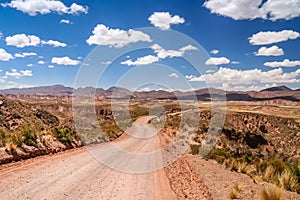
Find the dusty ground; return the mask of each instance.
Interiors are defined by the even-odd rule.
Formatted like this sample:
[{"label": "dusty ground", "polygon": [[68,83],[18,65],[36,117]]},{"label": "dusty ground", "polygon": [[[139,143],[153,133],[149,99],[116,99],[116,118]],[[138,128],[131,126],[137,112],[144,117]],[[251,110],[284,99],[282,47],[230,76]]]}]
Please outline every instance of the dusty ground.
[{"label": "dusty ground", "polygon": [[[177,199],[204,200],[226,200],[234,184],[240,184],[242,188],[240,199],[259,199],[258,195],[263,186],[260,184],[255,184],[248,176],[229,171],[213,161],[202,160],[195,156],[185,155],[172,164],[159,170],[153,171],[153,169],[162,165],[162,156],[157,150],[167,143],[167,138],[163,136],[159,136],[155,134],[155,130],[147,124],[148,118],[140,118],[130,130],[119,139],[112,143],[96,145],[88,149],[82,148],[61,153],[39,157],[15,163],[0,166],[0,199],[72,199],[79,199],[83,200],[88,199],[118,199],[139,200],[150,199],[173,200]],[[300,199],[297,195],[290,193],[286,193],[284,199],[289,200]],[[103,162],[113,167],[130,173],[117,171],[100,163]],[[150,153],[146,158],[137,156],[134,154],[141,155],[145,153]],[[150,171],[146,173],[141,173],[146,170]]]},{"label": "dusty ground", "polygon": [[[134,172],[136,166],[140,166],[141,169],[152,169],[152,167],[160,166],[162,157],[158,154],[149,157],[149,161],[145,163],[141,163],[139,159],[134,160],[133,157],[129,157],[125,160],[112,149],[111,144],[103,144],[90,148],[88,152],[87,149],[83,148],[58,154],[45,156],[28,160],[1,166],[0,169],[0,199],[7,199],[90,199],[127,199],[132,200],[141,199],[162,199],[166,200],[181,199],[185,199],[175,185],[170,183],[164,168],[159,170],[146,173],[128,173],[115,170],[100,163],[95,157],[101,159],[109,164],[116,164],[114,167],[127,170],[131,168]],[[151,152],[159,148],[160,141],[157,135],[144,139],[148,134],[152,134],[154,130],[146,125],[147,119],[142,117],[136,124],[134,130],[140,132],[140,134],[135,133],[135,137],[130,136],[130,129],[129,135],[125,135],[121,138],[113,143],[113,147],[117,147],[128,152],[140,153]],[[178,177],[182,177],[179,171],[175,171],[174,175]],[[195,188],[186,188],[189,190],[198,190],[197,184],[194,184]],[[187,181],[184,177],[176,182],[183,182]],[[200,197],[192,199],[207,199]],[[188,173],[184,175],[190,176]],[[126,168],[127,164],[130,167]],[[148,164],[151,167],[147,168]]]},{"label": "dusty ground", "polygon": [[[199,159],[197,156],[187,155],[186,154],[185,159],[188,164],[193,172],[199,176],[205,184],[212,195],[213,199],[218,200],[222,200],[229,199],[229,195],[234,185],[238,184],[242,189],[239,196],[239,199],[246,200],[256,200],[260,199],[261,190],[265,187],[266,183],[262,182],[254,183],[253,179],[252,179],[247,175],[231,171],[226,169],[215,161],[211,160]],[[295,193],[289,192],[285,192],[282,197],[282,200],[300,200],[300,195]]]}]

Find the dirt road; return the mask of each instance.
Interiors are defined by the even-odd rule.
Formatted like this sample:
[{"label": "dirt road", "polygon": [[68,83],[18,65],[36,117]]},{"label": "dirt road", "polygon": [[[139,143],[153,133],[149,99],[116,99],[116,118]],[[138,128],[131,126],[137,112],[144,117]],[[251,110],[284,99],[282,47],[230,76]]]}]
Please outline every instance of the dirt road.
[{"label": "dirt road", "polygon": [[[157,154],[147,162],[141,163],[132,159],[119,166],[117,158],[119,156],[116,151],[112,151],[106,144],[102,144],[94,147],[88,151],[84,148],[55,155],[46,156],[17,163],[0,168],[0,199],[78,199],[82,200],[89,199],[126,199],[130,200],[143,199],[159,199],[170,200],[177,199],[176,195],[171,188],[168,177],[163,169],[146,173],[128,173],[115,170],[100,163],[94,156],[103,155],[104,162],[116,163],[116,168],[129,165],[126,171],[134,170],[139,166],[145,169],[153,169],[153,166],[159,166],[162,158]],[[148,118],[140,118],[132,129],[127,131],[129,133],[113,143],[113,148],[123,149],[127,152],[142,153],[156,151],[160,146],[160,142],[154,128],[147,125]],[[144,167],[151,164],[150,168]],[[134,137],[130,135],[134,133]],[[93,156],[89,153],[93,152]]]}]

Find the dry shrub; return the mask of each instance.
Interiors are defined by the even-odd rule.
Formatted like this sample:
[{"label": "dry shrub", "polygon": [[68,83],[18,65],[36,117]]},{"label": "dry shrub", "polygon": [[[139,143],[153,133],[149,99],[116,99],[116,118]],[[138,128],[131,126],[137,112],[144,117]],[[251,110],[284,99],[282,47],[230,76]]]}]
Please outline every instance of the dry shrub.
[{"label": "dry shrub", "polygon": [[283,189],[280,188],[274,185],[266,187],[261,191],[261,198],[259,199],[264,200],[280,200],[282,195],[283,195],[284,192]]},{"label": "dry shrub", "polygon": [[264,173],[262,178],[264,181],[268,181],[273,179],[276,173],[276,169],[271,165],[267,167],[265,173]]},{"label": "dry shrub", "polygon": [[237,184],[235,184],[232,189],[229,195],[229,199],[238,199],[241,191],[241,186]]},{"label": "dry shrub", "polygon": [[283,172],[278,178],[280,186],[284,189],[292,191],[297,191],[297,190],[299,187],[298,183],[297,178],[291,171],[286,169],[286,170],[283,171]]}]

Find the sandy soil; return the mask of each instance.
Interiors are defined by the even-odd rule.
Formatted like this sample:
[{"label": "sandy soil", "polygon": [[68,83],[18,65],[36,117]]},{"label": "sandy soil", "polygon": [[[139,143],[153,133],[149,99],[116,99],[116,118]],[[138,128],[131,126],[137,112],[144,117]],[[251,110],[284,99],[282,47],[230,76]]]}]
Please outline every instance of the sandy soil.
[{"label": "sandy soil", "polygon": [[[82,199],[130,199],[176,199],[176,195],[171,188],[164,169],[159,170],[147,173],[128,173],[115,170],[102,164],[94,157],[106,153],[105,158],[110,158],[103,161],[110,162],[114,160],[115,152],[110,152],[110,146],[106,144],[102,144],[89,149],[89,151],[83,148],[55,155],[46,156],[17,163],[3,166],[0,169],[0,199]],[[155,136],[145,139],[139,139],[128,135],[115,142],[113,146],[128,151],[139,153],[155,150],[159,144],[159,138]],[[135,129],[143,134],[147,133],[148,129],[141,125],[146,123],[147,119],[142,118],[136,122],[143,130]],[[151,162],[159,161],[159,158],[153,158]],[[153,129],[149,131],[153,133]],[[126,160],[130,163],[130,160]]]},{"label": "sandy soil", "polygon": [[[150,118],[144,117],[136,121],[133,127],[118,139],[114,142],[97,145],[89,148],[80,148],[56,154],[39,157],[15,163],[0,166],[0,199],[35,199],[39,200],[58,199],[78,199],[83,200],[88,199],[115,200],[119,199],[134,200],[177,200],[182,200],[186,199],[193,200],[223,200],[227,199],[231,189],[236,183],[241,185],[242,189],[240,199],[259,199],[258,195],[263,186],[255,183],[248,176],[229,171],[213,161],[200,160],[197,156],[186,155],[181,157],[169,166],[162,168],[162,155],[158,150],[169,142],[170,138],[165,135],[156,134],[157,130],[146,123]],[[284,200],[300,200],[299,196],[292,193],[285,193]],[[153,170],[160,167],[160,170]],[[147,156],[142,156],[147,152]]]},{"label": "sandy soil", "polygon": [[[184,156],[185,160],[188,164],[193,172],[203,181],[212,195],[214,200],[222,200],[229,199],[229,195],[234,185],[237,184],[241,187],[241,191],[238,199],[247,200],[256,200],[260,199],[260,194],[262,190],[268,184],[264,182],[258,182],[256,183],[247,175],[231,171],[226,169],[215,161],[211,160],[199,159],[199,157],[191,155]],[[300,195],[295,193],[289,192],[285,192],[282,197],[282,200],[300,200]]]}]

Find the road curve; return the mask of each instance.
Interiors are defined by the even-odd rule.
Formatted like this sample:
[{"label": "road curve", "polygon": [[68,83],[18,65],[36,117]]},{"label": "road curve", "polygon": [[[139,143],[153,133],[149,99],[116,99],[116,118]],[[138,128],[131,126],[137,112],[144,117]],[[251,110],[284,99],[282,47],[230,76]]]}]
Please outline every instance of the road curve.
[{"label": "road curve", "polygon": [[[155,199],[172,200],[177,199],[175,194],[171,188],[170,184],[164,169],[154,171],[145,173],[128,173],[115,170],[102,164],[90,154],[90,151],[94,151],[100,154],[105,153],[106,161],[113,162],[115,154],[108,151],[107,144],[101,144],[89,150],[83,148],[54,155],[45,156],[0,167],[0,199],[53,199],[57,200],[64,199],[78,199],[82,200],[89,199],[117,200],[121,199],[134,200]],[[112,144],[129,152],[142,153],[154,151],[160,148],[160,144],[159,137],[154,133],[155,131],[152,126],[147,125],[148,117],[142,117],[135,122],[135,126],[119,139]],[[157,157],[151,159],[148,163],[156,162],[161,162],[161,158],[156,154]],[[155,163],[158,167],[160,163]],[[150,134],[148,138],[147,134]]]}]

